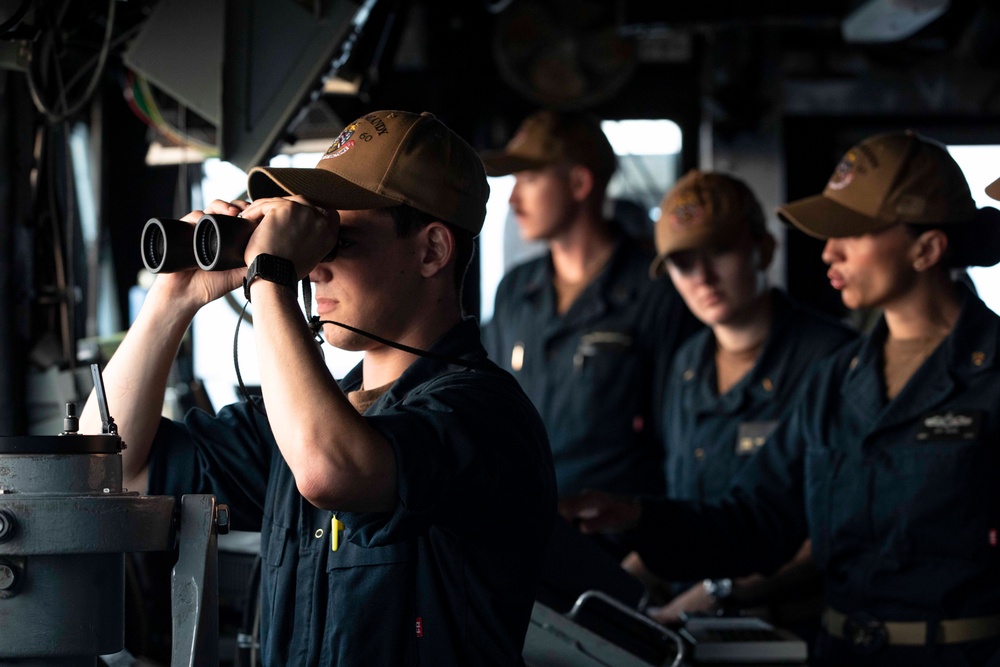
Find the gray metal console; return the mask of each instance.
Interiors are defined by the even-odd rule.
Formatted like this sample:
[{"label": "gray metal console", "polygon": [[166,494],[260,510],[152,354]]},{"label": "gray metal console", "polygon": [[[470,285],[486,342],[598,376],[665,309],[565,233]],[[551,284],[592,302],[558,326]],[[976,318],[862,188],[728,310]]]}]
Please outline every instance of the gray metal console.
[{"label": "gray metal console", "polygon": [[125,447],[108,412],[97,367],[94,371],[105,431],[99,435],[79,435],[74,405],[68,404],[63,434],[52,436],[0,437],[0,667],[71,667],[96,665],[99,656],[117,653],[124,647],[125,553],[172,550],[179,541],[180,555],[172,575],[173,641],[172,667],[218,665],[218,631],[216,549],[217,533],[228,530],[228,508],[216,505],[214,496],[183,496],[178,513],[174,497],[140,495],[123,488],[121,450]]}]

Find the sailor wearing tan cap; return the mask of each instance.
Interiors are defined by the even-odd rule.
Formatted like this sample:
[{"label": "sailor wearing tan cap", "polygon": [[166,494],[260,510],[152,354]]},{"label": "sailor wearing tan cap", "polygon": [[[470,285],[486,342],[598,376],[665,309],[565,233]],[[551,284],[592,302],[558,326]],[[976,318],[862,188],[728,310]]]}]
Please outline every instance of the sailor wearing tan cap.
[{"label": "sailor wearing tan cap", "polygon": [[[810,665],[990,665],[1000,662],[1000,453],[1000,365],[1000,319],[971,291],[950,279],[950,269],[1000,262],[1000,210],[976,207],[962,172],[943,146],[909,131],[870,137],[847,152],[821,195],[785,205],[778,212],[788,222],[828,242],[823,252],[830,279],[848,307],[881,309],[883,317],[868,335],[817,364],[790,412],[719,505],[668,501],[625,502],[599,493],[563,502],[564,514],[581,517],[583,530],[608,530],[638,524],[639,551],[649,568],[674,577],[772,570],[787,559],[807,535],[812,540],[813,557],[824,578],[826,607],[817,651]],[[684,535],[684,549],[664,534]]]},{"label": "sailor wearing tan cap", "polygon": [[[723,498],[734,477],[756,454],[777,425],[813,364],[856,336],[852,330],[829,317],[792,300],[784,291],[767,286],[767,271],[775,250],[775,238],[767,231],[765,217],[757,198],[743,181],[731,175],[693,170],[680,179],[664,198],[656,228],[657,257],[650,270],[654,275],[668,274],[690,310],[707,328],[685,341],[674,358],[669,377],[664,411],[663,443],[666,453],[667,496],[712,503]],[[676,622],[682,613],[702,612],[719,607],[764,607],[794,599],[800,609],[804,598],[816,595],[819,583],[805,544],[798,557],[773,579],[760,576],[708,581],[693,586],[650,615],[662,622]]]},{"label": "sailor wearing tan cap", "polygon": [[[128,489],[159,494],[211,493],[230,505],[234,529],[261,531],[261,652],[264,665],[519,665],[541,563],[555,516],[555,483],[543,423],[514,379],[487,360],[475,319],[462,319],[459,288],[484,218],[488,189],[481,161],[471,147],[432,115],[378,110],[349,124],[314,169],[253,169],[247,186],[254,203],[213,201],[207,212],[234,215],[258,223],[244,254],[249,270],[162,274],[157,278],[135,323],[105,372],[107,392],[125,442],[124,468]],[[252,302],[263,397],[225,407],[216,417],[194,410],[180,423],[159,418],[168,370],[184,333],[198,308],[241,285]],[[365,351],[364,361],[338,384],[330,375],[297,303],[295,285],[306,276],[314,283],[326,340],[339,348]],[[93,399],[81,419],[81,430],[101,428]]]},{"label": "sailor wearing tan cap", "polygon": [[668,280],[650,281],[647,269],[654,254],[604,218],[605,191],[616,168],[617,158],[598,121],[585,113],[542,110],[529,116],[503,150],[482,154],[488,175],[515,174],[516,180],[509,202],[523,239],[546,242],[548,254],[515,267],[504,277],[497,291],[493,319],[484,327],[484,341],[491,359],[513,373],[539,411],[548,430],[560,494],[576,493],[588,487],[623,493],[663,493],[663,453],[653,430],[654,382],[664,373],[676,346],[697,326]]}]

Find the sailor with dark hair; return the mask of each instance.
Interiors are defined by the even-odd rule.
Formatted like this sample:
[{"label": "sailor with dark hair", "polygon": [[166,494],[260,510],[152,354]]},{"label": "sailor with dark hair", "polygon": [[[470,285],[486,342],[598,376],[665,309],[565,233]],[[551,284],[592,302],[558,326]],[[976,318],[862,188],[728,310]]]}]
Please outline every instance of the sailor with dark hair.
[{"label": "sailor with dark hair", "polygon": [[[210,493],[231,507],[233,528],[261,531],[261,651],[266,665],[519,665],[542,562],[555,517],[555,478],[543,424],[515,380],[486,359],[476,320],[463,318],[459,296],[461,280],[484,219],[488,187],[481,162],[473,149],[432,115],[379,110],[350,124],[313,169],[254,168],[247,184],[253,203],[213,201],[206,212],[241,216],[257,225],[244,253],[249,270],[163,274],[157,277],[137,320],[103,374],[127,448],[123,462],[127,488],[159,494]],[[180,423],[159,418],[167,374],[184,332],[200,307],[241,285],[252,303],[263,398],[227,406],[216,417],[194,410]],[[298,305],[295,285],[306,276],[312,281],[326,341],[339,348],[365,351],[364,361],[338,383],[330,375]],[[101,428],[93,399],[81,417],[81,430]]]}]

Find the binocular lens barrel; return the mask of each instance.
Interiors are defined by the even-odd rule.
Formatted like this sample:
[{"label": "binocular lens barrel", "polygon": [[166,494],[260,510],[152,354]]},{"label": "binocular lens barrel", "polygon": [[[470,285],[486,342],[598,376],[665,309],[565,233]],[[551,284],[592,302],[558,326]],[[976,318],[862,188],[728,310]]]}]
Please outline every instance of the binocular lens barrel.
[{"label": "binocular lens barrel", "polygon": [[154,274],[174,272],[192,269],[197,266],[192,247],[194,232],[194,226],[185,221],[169,219],[151,218],[146,222],[141,235],[141,250],[142,260],[147,270]]},{"label": "binocular lens barrel", "polygon": [[238,217],[215,214],[205,214],[195,225],[178,219],[151,218],[144,226],[141,237],[141,253],[144,266],[152,273],[168,273],[200,268],[207,271],[221,271],[245,266],[244,250],[256,226],[249,221]]},{"label": "binocular lens barrel", "polygon": [[[141,251],[143,263],[151,273],[170,273],[198,268],[208,271],[223,271],[246,266],[244,254],[250,238],[256,228],[256,224],[240,217],[217,214],[204,214],[195,225],[179,220],[156,218],[149,219],[143,229],[141,239]],[[333,261],[337,250],[336,245],[322,261]]]},{"label": "binocular lens barrel", "polygon": [[242,218],[217,214],[205,214],[194,228],[193,250],[197,264],[201,269],[208,271],[222,271],[246,266],[244,259],[244,252],[256,225]]}]

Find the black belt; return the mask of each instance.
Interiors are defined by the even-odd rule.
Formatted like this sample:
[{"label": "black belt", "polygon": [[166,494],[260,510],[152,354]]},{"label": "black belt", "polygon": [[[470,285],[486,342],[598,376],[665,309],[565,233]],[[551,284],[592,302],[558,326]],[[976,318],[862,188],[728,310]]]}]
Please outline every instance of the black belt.
[{"label": "black belt", "polygon": [[1000,637],[1000,614],[995,615],[943,620],[934,622],[914,621],[883,621],[863,612],[845,614],[828,607],[823,611],[822,624],[828,634],[859,647],[875,650],[885,645],[906,646],[917,646],[929,644],[952,644]]}]

